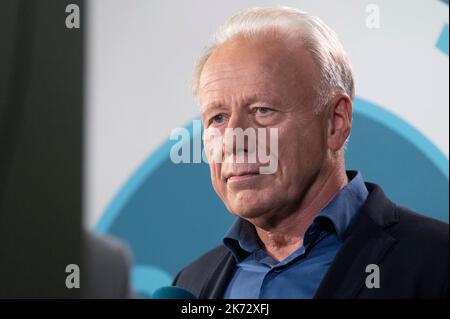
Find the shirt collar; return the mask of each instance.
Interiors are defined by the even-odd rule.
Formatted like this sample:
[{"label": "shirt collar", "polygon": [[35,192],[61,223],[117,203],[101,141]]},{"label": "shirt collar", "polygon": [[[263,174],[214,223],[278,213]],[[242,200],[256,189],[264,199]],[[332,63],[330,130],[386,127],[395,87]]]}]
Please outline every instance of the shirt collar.
[{"label": "shirt collar", "polygon": [[365,202],[369,194],[361,174],[360,172],[352,171],[348,171],[347,174],[349,181],[319,213],[314,219],[313,224],[320,223],[320,219],[326,219],[330,221],[339,239],[342,241],[346,232],[352,224],[357,214]]},{"label": "shirt collar", "polygon": [[[314,219],[312,223],[305,233],[304,244],[306,245],[310,239],[310,234],[312,230],[318,227],[324,227],[324,222],[329,221],[341,242],[346,231],[351,225],[360,209],[366,200],[368,195],[368,191],[365,185],[361,173],[356,171],[346,171],[349,181],[319,213]],[[259,244],[255,228],[251,223],[238,217],[233,223],[228,231],[225,235],[223,241],[224,244],[238,260],[250,253],[254,252],[261,248]]]},{"label": "shirt collar", "polygon": [[258,239],[254,225],[247,221],[238,217],[233,223],[228,231],[225,235],[223,241],[224,245],[229,249],[238,260],[250,253],[257,251],[260,247]]}]

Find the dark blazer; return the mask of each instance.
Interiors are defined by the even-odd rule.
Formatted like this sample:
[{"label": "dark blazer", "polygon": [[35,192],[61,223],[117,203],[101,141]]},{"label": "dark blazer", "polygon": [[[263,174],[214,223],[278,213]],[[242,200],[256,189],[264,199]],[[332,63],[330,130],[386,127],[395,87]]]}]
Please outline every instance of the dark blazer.
[{"label": "dark blazer", "polygon": [[[409,210],[396,205],[388,199],[377,184],[365,183],[369,193],[368,198],[355,222],[345,235],[343,244],[315,293],[314,298],[448,298],[449,247],[448,224],[416,214]],[[200,299],[221,299],[236,268],[236,263],[234,258],[226,247],[221,245],[207,253],[180,271],[172,284],[190,291]],[[380,288],[367,288],[365,282],[368,275],[365,268],[369,264],[379,265],[380,275]]]}]

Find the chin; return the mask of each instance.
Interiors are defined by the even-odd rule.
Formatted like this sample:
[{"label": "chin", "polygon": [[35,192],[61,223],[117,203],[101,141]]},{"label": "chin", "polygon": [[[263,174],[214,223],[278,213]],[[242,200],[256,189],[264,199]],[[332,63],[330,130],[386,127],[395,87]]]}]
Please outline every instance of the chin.
[{"label": "chin", "polygon": [[229,200],[227,207],[231,213],[242,218],[246,219],[250,219],[258,217],[267,212],[268,208],[268,205],[265,205],[261,199],[257,195],[253,194],[247,194],[244,196],[237,196]]}]

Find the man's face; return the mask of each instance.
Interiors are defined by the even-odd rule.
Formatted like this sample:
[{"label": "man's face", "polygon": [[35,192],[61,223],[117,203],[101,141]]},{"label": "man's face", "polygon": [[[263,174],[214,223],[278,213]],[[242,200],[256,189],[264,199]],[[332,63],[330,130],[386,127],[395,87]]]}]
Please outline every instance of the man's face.
[{"label": "man's face", "polygon": [[[323,117],[314,114],[315,98],[314,86],[318,80],[318,72],[308,52],[299,44],[292,45],[281,39],[267,38],[247,39],[236,37],[215,50],[205,64],[201,74],[199,86],[199,97],[202,113],[202,119],[205,129],[215,128],[225,135],[225,128],[259,129],[264,128],[269,134],[269,128],[278,128],[278,163],[276,171],[272,174],[259,174],[260,163],[230,163],[225,150],[221,162],[214,162],[210,159],[211,178],[214,189],[232,213],[245,219],[253,221],[261,220],[267,222],[274,221],[291,212],[299,206],[306,191],[316,176],[324,162],[327,150],[326,127]],[[210,150],[219,147],[226,147],[205,137],[205,148]],[[246,146],[240,150],[246,153],[251,151]],[[271,146],[267,138],[267,147]]]}]

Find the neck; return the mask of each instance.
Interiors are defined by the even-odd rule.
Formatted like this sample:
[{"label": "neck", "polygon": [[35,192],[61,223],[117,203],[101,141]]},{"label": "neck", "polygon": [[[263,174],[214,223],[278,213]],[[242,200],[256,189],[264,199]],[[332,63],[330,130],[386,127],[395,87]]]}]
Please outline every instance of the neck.
[{"label": "neck", "polygon": [[278,261],[283,260],[303,245],[303,239],[305,231],[310,225],[315,217],[329,202],[347,183],[347,176],[343,167],[337,167],[320,173],[304,195],[299,207],[294,211],[283,214],[283,218],[275,223],[270,223],[270,225],[255,225],[256,231],[263,247],[268,254]]}]

